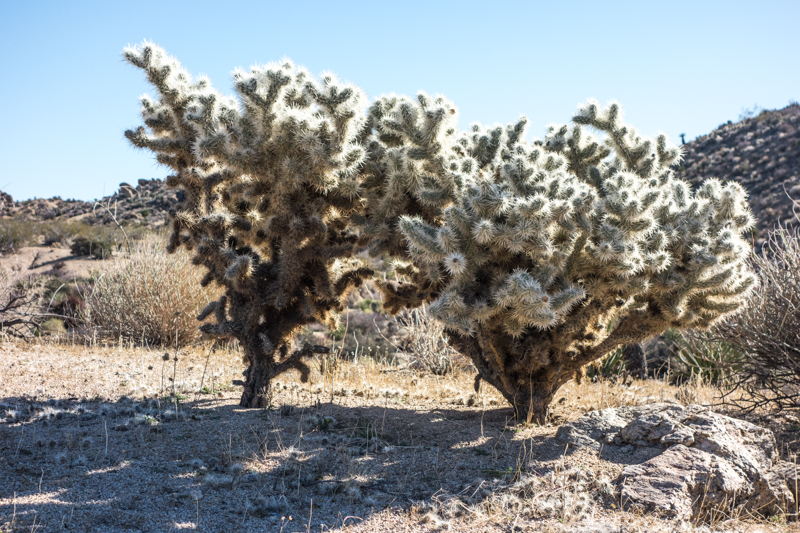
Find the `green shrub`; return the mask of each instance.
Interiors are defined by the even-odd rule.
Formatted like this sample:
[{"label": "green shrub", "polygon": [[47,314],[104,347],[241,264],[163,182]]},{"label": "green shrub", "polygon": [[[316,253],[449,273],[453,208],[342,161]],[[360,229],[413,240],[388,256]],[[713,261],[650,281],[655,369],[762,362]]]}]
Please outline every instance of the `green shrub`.
[{"label": "green shrub", "polygon": [[95,239],[80,236],[74,239],[70,248],[71,254],[78,256],[92,256],[101,259],[105,259],[111,257],[113,251],[116,247],[113,243],[107,240]]},{"label": "green shrub", "polygon": [[42,232],[43,240],[43,244],[50,246],[55,245],[53,244],[65,245],[72,236],[67,224],[51,224]]},{"label": "green shrub", "polygon": [[101,239],[113,239],[102,226],[93,227],[81,221],[46,221],[42,222],[32,222],[38,228],[36,232],[43,236],[43,240],[44,244],[49,246],[57,243],[61,245],[65,245],[74,239],[80,236],[98,238],[99,233]]},{"label": "green shrub", "polygon": [[336,329],[331,330],[329,334],[332,339],[336,341],[340,341],[343,339],[346,332],[346,324],[343,322],[338,325]]},{"label": "green shrub", "polygon": [[690,333],[678,337],[672,345],[672,376],[679,381],[700,381],[704,383],[718,385],[726,385],[732,377],[741,370],[742,354],[735,346],[722,340],[714,339],[700,333]]},{"label": "green shrub", "polygon": [[380,300],[376,300],[371,298],[366,298],[361,300],[357,304],[358,308],[363,312],[370,313],[379,313],[383,312],[382,304]]},{"label": "green shrub", "polygon": [[67,330],[65,326],[64,320],[57,318],[50,318],[40,324],[38,334],[57,334],[66,333]]},{"label": "green shrub", "polygon": [[592,380],[596,380],[602,377],[606,379],[622,375],[626,369],[626,362],[624,356],[624,348],[620,347],[606,355],[605,357],[589,364],[586,370],[586,376]]},{"label": "green shrub", "polygon": [[38,237],[37,228],[28,221],[20,219],[2,219],[0,222],[0,253],[7,253],[28,245],[35,244]]}]

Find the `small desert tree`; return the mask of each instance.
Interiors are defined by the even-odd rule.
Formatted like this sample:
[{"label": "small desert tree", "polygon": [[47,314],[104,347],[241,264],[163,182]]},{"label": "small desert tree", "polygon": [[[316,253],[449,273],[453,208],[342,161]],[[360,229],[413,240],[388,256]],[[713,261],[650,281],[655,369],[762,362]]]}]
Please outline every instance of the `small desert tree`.
[{"label": "small desert tree", "polygon": [[[754,223],[741,187],[709,179],[695,193],[669,170],[681,153],[664,138],[644,139],[622,123],[617,104],[601,109],[592,101],[580,109],[571,127],[552,127],[544,142],[525,142],[526,119],[502,129],[474,126],[468,134],[457,131],[455,106],[443,98],[421,94],[414,100],[393,95],[380,98],[366,111],[362,92],[326,74],[320,82],[289,63],[233,72],[239,101],[219,95],[204,78],[195,81],[164,51],[148,43],[125,51],[128,61],[145,70],[161,99],[142,98],[145,127],[126,134],[134,145],[156,151],[158,161],[176,170],[167,183],[186,189],[186,202],[173,213],[172,250],[182,245],[197,251],[195,262],[209,270],[204,281],[225,285],[226,295],[199,316],[215,315],[216,322],[202,326],[205,333],[239,338],[250,361],[241,405],[258,406],[270,378],[292,367],[308,373],[302,360],[319,348],[292,349],[292,335],[299,326],[314,321],[335,322],[345,292],[373,274],[352,260],[358,246],[407,262],[400,270],[408,282],[380,284],[390,313],[430,302],[430,311],[444,323],[451,343],[474,362],[481,378],[499,389],[522,417],[542,419],[557,389],[588,364],[621,344],[638,342],[670,328],[705,327],[738,307],[755,278],[742,261],[750,250],[741,235]],[[604,142],[590,135],[590,128],[605,136]]]},{"label": "small desert tree", "polygon": [[[754,224],[743,190],[738,184],[707,179],[695,193],[670,170],[681,154],[662,134],[655,140],[645,139],[623,124],[616,103],[602,109],[593,100],[580,108],[571,126],[551,126],[544,142],[524,142],[525,119],[505,128],[473,127],[471,133],[457,134],[451,125],[442,124],[442,136],[416,135],[412,126],[425,121],[426,98],[417,103],[405,101],[393,119],[408,117],[401,139],[386,139],[409,149],[387,148],[391,160],[398,159],[385,173],[389,185],[401,173],[420,203],[440,207],[439,217],[402,214],[396,227],[408,243],[410,284],[383,283],[388,311],[416,305],[419,299],[430,301],[429,311],[445,323],[451,342],[474,362],[479,372],[476,381],[485,380],[502,392],[522,417],[541,419],[559,387],[581,372],[583,367],[623,344],[638,343],[669,328],[705,328],[739,307],[755,279],[745,262],[750,249],[741,236]],[[439,165],[414,166],[433,153],[440,154]],[[591,135],[591,129],[604,136],[603,141]]]},{"label": "small desert tree", "polygon": [[174,170],[166,184],[184,189],[186,197],[180,208],[171,212],[173,230],[168,248],[171,252],[181,245],[195,251],[194,262],[207,270],[202,284],[215,282],[225,287],[225,294],[199,314],[200,321],[213,314],[215,320],[201,328],[207,335],[238,338],[249,361],[241,406],[261,407],[271,378],[291,368],[299,369],[305,381],[309,371],[303,359],[326,348],[308,345],[295,349],[292,335],[303,325],[320,320],[334,327],[346,292],[373,273],[351,260],[357,240],[352,219],[364,210],[358,191],[357,171],[366,155],[357,137],[365,120],[365,97],[358,88],[340,83],[332,75],[316,81],[306,71],[286,62],[233,73],[238,100],[216,92],[206,78],[193,79],[176,60],[152,43],[125,49],[125,59],[145,72],[160,98],[141,97],[145,126],[125,133],[134,146],[155,151],[158,162]]}]

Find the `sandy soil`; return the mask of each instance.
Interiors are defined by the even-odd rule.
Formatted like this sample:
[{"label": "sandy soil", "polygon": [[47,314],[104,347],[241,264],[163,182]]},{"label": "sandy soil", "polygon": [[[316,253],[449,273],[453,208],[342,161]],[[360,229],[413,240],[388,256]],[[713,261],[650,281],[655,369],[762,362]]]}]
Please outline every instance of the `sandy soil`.
[{"label": "sandy soil", "polygon": [[[270,409],[246,410],[237,407],[239,390],[232,382],[241,378],[242,364],[238,353],[201,346],[176,353],[130,347],[70,344],[68,337],[60,343],[0,341],[0,531],[259,531],[593,531],[790,531],[795,526],[737,516],[708,525],[677,522],[621,511],[613,482],[625,465],[650,458],[637,455],[622,457],[580,451],[567,455],[555,436],[556,424],[601,407],[676,400],[710,402],[714,391],[698,387],[688,391],[657,382],[569,384],[555,404],[553,422],[542,427],[517,426],[498,394],[490,389],[471,395],[471,374],[437,377],[368,360],[317,362],[310,383],[302,384],[290,374],[275,383]],[[538,487],[534,496],[519,497],[520,483]]]},{"label": "sandy soil", "polygon": [[29,272],[30,275],[45,275],[57,272],[60,277],[66,280],[70,280],[89,277],[92,271],[101,268],[104,262],[89,256],[73,256],[68,248],[38,246],[34,247],[23,247],[11,254],[5,255],[0,255],[0,268]]}]

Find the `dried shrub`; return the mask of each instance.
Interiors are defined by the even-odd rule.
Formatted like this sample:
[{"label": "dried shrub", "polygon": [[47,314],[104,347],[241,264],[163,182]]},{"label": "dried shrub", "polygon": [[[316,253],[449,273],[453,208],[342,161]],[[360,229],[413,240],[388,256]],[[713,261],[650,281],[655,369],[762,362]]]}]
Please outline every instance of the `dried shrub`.
[{"label": "dried shrub", "polygon": [[800,407],[800,237],[797,230],[778,229],[770,233],[762,255],[754,257],[752,261],[760,276],[760,286],[748,296],[748,303],[741,312],[730,318],[716,328],[716,336],[744,352],[740,371],[734,376],[733,389],[746,392],[734,401],[742,407],[752,409],[770,404],[780,408]]},{"label": "dried shrub", "polygon": [[36,334],[41,324],[48,318],[43,308],[45,304],[43,296],[44,291],[42,279],[25,276],[21,275],[18,271],[0,270],[0,333],[20,337],[29,337]]},{"label": "dried shrub", "polygon": [[191,264],[190,255],[184,250],[169,256],[165,251],[163,243],[156,239],[146,239],[135,244],[130,254],[121,257],[100,275],[86,301],[88,323],[98,327],[102,334],[115,338],[122,338],[142,344],[163,346],[184,345],[197,341],[200,335],[196,318],[199,313],[215,296],[216,292],[211,288],[198,289],[201,273]]},{"label": "dried shrub", "polygon": [[412,356],[416,364],[435,375],[446,375],[459,368],[471,366],[468,360],[457,352],[450,344],[441,322],[435,319],[428,313],[427,306],[424,305],[418,308],[404,311],[394,318],[399,328],[403,328],[408,332],[400,348]]}]

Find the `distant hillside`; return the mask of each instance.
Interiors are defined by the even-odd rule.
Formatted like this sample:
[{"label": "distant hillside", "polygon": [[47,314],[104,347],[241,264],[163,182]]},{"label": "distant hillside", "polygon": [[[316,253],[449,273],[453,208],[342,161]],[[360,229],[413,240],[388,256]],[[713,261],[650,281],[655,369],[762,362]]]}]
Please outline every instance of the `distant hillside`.
[{"label": "distant hillside", "polygon": [[758,221],[756,243],[759,248],[767,232],[779,224],[794,226],[798,224],[792,212],[792,198],[800,202],[800,105],[795,103],[779,110],[762,112],[758,115],[735,123],[729,122],[685,145],[685,155],[683,164],[679,169],[680,175],[695,185],[704,178],[713,177],[737,181],[743,185],[750,194],[751,205]]},{"label": "distant hillside", "polygon": [[[779,223],[793,225],[798,223],[793,217],[791,197],[800,200],[800,105],[794,104],[779,110],[762,112],[758,115],[735,123],[729,122],[685,145],[684,163],[677,169],[681,176],[696,185],[704,178],[713,177],[740,182],[750,194],[752,208],[758,220],[756,243],[760,248],[767,231]],[[24,217],[41,220],[82,220],[89,224],[111,224],[110,213],[99,205],[116,212],[117,220],[154,227],[165,224],[168,209],[177,202],[180,193],[167,188],[164,180],[140,180],[135,187],[123,182],[116,193],[95,203],[57,198],[28,200],[16,203],[6,193],[0,193],[0,217]]]},{"label": "distant hillside", "polygon": [[36,220],[81,220],[91,225],[112,223],[112,212],[119,222],[135,223],[157,228],[165,223],[169,208],[176,204],[180,193],[167,188],[164,181],[155,179],[150,180],[140,179],[135,187],[126,183],[121,183],[117,192],[96,202],[88,202],[77,200],[65,200],[58,197],[47,199],[35,199],[16,202],[6,193],[0,199],[0,217],[18,217]]}]

